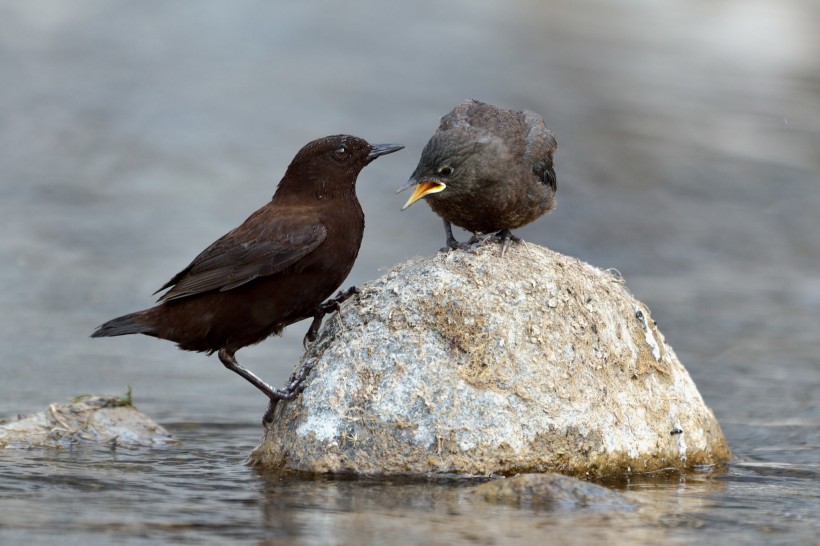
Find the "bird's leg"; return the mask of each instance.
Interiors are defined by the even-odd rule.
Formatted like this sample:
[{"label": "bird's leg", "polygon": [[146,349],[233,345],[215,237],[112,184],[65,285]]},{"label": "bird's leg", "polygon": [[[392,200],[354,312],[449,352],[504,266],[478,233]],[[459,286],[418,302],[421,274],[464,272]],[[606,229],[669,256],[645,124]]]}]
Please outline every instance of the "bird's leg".
[{"label": "bird's leg", "polygon": [[444,226],[446,233],[446,246],[439,251],[444,252],[449,252],[453,250],[460,249],[468,249],[471,243],[462,243],[456,240],[454,236],[452,231],[452,227],[451,223],[447,220],[443,220]]},{"label": "bird's leg", "polygon": [[352,286],[344,291],[339,291],[336,296],[319,305],[315,310],[313,316],[313,320],[310,327],[303,340],[303,344],[306,349],[309,342],[313,342],[316,338],[322,323],[324,316],[333,312],[341,310],[341,303],[360,292],[356,286]]},{"label": "bird's leg", "polygon": [[446,236],[446,244],[447,248],[452,249],[458,248],[460,243],[456,240],[453,234],[452,227],[451,223],[447,219],[443,220]]},{"label": "bird's leg", "polygon": [[[260,390],[270,399],[272,408],[280,400],[293,400],[304,388],[302,383],[307,376],[313,365],[312,359],[302,365],[298,371],[292,375],[288,383],[284,389],[275,389],[252,372],[237,363],[234,352],[223,348],[219,350],[218,357],[225,367],[241,376]],[[272,413],[271,408],[269,408],[268,413]]]}]

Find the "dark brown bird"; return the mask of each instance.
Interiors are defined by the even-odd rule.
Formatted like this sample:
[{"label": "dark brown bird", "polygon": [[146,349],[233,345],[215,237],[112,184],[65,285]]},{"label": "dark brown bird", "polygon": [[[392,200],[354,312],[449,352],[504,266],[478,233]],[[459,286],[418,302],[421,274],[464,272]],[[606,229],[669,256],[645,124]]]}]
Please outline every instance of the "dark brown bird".
[{"label": "dark brown bird", "polygon": [[236,362],[235,352],[244,347],[258,343],[292,323],[314,316],[306,341],[314,339],[323,316],[356,291],[355,287],[327,303],[322,304],[347,277],[357,256],[363,236],[364,216],[355,192],[355,185],[359,172],[377,157],[400,150],[404,146],[391,144],[371,145],[364,140],[350,135],[335,135],[315,140],[302,148],[290,164],[271,201],[251,215],[245,222],[213,243],[156,292],[168,289],[155,307],[116,318],[98,327],[91,337],[105,337],[139,333],[175,342],[181,349],[217,354],[223,364],[249,381],[271,399],[271,410],[278,400],[294,398],[308,369],[301,370],[284,390],[275,389]]},{"label": "dark brown bird", "polygon": [[557,147],[553,133],[547,129],[541,116],[529,110],[519,111],[508,110],[474,100],[468,100],[458,105],[441,120],[439,128],[424,148],[419,162],[409,182],[398,191],[415,186],[414,191],[403,207],[402,211],[424,196],[434,212],[444,219],[447,249],[464,248],[468,246],[454,239],[451,223],[474,233],[471,243],[478,242],[477,234],[493,234],[507,246],[510,240],[519,241],[510,231],[533,221],[555,207],[557,182],[553,164],[553,154]]}]

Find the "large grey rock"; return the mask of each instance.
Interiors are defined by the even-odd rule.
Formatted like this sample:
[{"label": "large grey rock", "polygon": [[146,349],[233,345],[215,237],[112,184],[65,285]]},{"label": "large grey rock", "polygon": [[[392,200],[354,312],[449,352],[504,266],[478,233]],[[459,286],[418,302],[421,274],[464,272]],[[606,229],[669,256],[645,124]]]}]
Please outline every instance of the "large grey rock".
[{"label": "large grey rock", "polygon": [[310,472],[504,474],[553,471],[585,477],[718,463],[727,460],[730,452],[716,419],[704,403],[693,382],[653,322],[648,309],[628,292],[620,278],[580,261],[531,244],[512,246],[502,258],[499,245],[489,244],[472,252],[459,251],[414,259],[397,266],[381,278],[369,284],[329,322],[304,357],[315,362],[304,393],[292,402],[280,404],[260,446],[251,454],[251,463],[271,468]]}]

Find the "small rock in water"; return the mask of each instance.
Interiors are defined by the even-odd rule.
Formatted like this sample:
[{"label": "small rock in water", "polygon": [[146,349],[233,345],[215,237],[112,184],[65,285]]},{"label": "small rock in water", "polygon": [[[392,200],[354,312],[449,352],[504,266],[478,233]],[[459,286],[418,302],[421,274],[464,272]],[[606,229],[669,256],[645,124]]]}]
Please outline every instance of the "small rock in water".
[{"label": "small rock in water", "polygon": [[10,419],[0,420],[0,448],[66,447],[78,444],[101,444],[113,447],[149,447],[176,443],[175,439],[168,431],[135,408],[131,403],[130,392],[127,397],[105,396],[83,396],[63,404],[51,404],[46,411]]}]

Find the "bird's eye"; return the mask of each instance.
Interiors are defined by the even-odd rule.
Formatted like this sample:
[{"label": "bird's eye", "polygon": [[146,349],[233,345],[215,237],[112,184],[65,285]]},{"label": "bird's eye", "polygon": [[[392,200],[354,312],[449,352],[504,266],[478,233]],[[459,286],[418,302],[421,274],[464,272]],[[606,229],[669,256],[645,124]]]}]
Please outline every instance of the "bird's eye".
[{"label": "bird's eye", "polygon": [[347,157],[348,153],[348,150],[343,146],[339,146],[341,147],[336,148],[334,152],[335,156],[339,159],[343,159]]},{"label": "bird's eye", "polygon": [[447,165],[443,166],[442,166],[437,169],[437,174],[441,175],[442,176],[448,176],[453,173],[453,168]]}]

